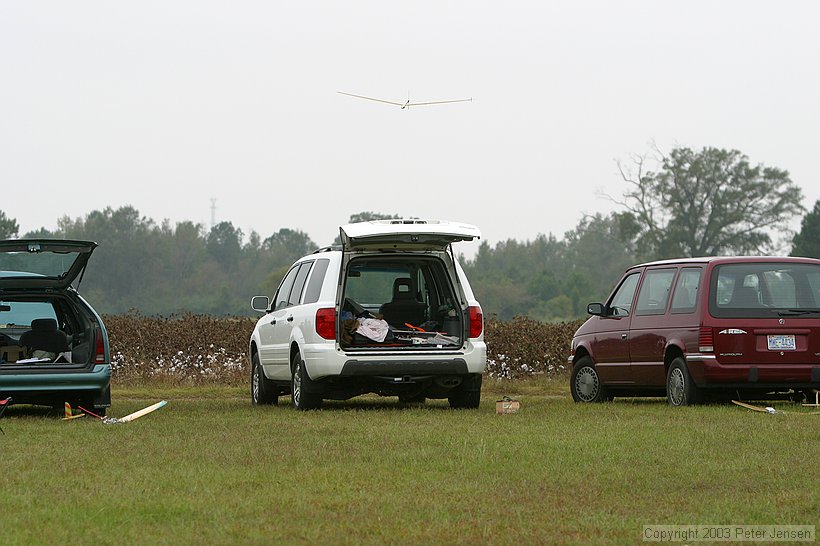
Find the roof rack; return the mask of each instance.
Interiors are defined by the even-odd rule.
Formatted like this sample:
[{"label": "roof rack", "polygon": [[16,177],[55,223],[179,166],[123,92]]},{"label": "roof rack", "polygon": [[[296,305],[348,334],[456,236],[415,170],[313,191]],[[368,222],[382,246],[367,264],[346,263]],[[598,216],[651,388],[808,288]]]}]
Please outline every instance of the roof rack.
[{"label": "roof rack", "polygon": [[342,246],[340,245],[329,245],[331,246],[322,247],[312,252],[312,254],[316,254],[326,252],[334,251],[338,251],[342,250]]}]

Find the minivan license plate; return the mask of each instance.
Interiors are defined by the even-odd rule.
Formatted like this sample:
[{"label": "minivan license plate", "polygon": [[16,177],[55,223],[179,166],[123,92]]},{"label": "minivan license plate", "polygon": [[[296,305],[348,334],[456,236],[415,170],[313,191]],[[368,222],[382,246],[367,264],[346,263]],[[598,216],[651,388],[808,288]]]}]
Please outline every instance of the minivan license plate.
[{"label": "minivan license plate", "polygon": [[796,350],[795,335],[768,335],[767,338],[769,350]]}]

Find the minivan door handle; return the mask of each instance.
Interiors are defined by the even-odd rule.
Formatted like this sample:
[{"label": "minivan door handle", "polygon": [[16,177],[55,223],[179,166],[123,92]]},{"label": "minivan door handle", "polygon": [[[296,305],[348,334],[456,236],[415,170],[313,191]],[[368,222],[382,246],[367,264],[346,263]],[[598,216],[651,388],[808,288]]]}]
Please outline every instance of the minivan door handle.
[{"label": "minivan door handle", "polygon": [[621,333],[621,339],[626,340],[628,336],[628,334],[627,333],[623,333],[622,335]]},{"label": "minivan door handle", "polygon": [[276,318],[272,319],[270,323],[271,325],[275,325],[276,323],[276,319],[274,319]]},{"label": "minivan door handle", "polygon": [[292,322],[294,320],[293,317],[294,316],[290,316],[286,319],[288,322]]}]

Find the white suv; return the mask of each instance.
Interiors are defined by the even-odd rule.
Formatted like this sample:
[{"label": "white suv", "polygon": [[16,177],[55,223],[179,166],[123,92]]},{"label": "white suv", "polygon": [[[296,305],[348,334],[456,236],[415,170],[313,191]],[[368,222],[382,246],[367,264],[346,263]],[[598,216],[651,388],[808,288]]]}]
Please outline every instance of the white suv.
[{"label": "white suv", "polygon": [[453,408],[478,408],[482,377],[486,364],[486,346],[483,339],[483,313],[452,250],[452,243],[480,238],[480,232],[475,226],[432,220],[377,220],[341,226],[341,246],[326,247],[298,260],[286,274],[272,299],[260,295],[252,299],[253,310],[266,313],[257,322],[250,340],[251,392],[253,404],[276,404],[279,396],[290,392],[293,406],[301,410],[319,408],[323,399],[346,399],[369,392],[385,396],[398,396],[401,401],[418,403],[427,398],[447,398]]}]

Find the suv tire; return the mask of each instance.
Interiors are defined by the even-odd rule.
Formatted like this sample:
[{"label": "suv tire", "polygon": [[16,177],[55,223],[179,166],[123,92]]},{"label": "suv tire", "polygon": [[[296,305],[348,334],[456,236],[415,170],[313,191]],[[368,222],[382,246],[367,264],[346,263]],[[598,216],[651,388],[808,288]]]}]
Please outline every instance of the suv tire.
[{"label": "suv tire", "polygon": [[423,393],[415,395],[411,396],[399,396],[399,403],[407,405],[425,405],[426,397]]},{"label": "suv tire", "polygon": [[575,402],[580,403],[596,403],[613,400],[608,390],[602,383],[592,360],[589,356],[584,356],[577,361],[574,366],[571,374],[570,383],[572,397]]},{"label": "suv tire", "polygon": [[302,411],[321,408],[322,403],[322,398],[316,394],[305,391],[305,387],[310,385],[312,382],[308,374],[298,351],[293,357],[291,366],[292,372],[291,390],[292,396],[292,404],[295,409]]},{"label": "suv tire", "polygon": [[259,358],[258,353],[254,353],[252,359],[251,382],[251,400],[253,405],[261,405],[278,404],[278,389],[270,380],[265,377]]},{"label": "suv tire", "polygon": [[477,409],[480,404],[480,399],[482,379],[482,375],[478,374],[465,377],[461,385],[455,388],[450,394],[448,401],[451,408],[458,409]]},{"label": "suv tire", "polygon": [[703,393],[695,384],[682,357],[677,357],[672,362],[667,373],[667,380],[666,384],[667,398],[669,404],[676,407],[700,404],[703,399]]}]

